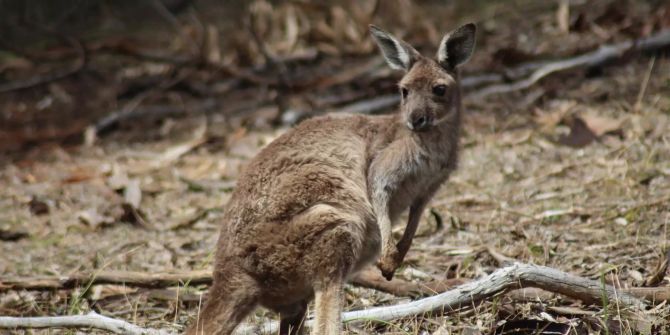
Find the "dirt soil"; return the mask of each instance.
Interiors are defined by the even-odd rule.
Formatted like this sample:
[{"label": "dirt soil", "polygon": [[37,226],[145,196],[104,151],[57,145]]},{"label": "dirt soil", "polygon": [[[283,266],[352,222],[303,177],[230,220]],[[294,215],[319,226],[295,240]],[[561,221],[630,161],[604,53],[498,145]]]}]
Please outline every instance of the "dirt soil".
[{"label": "dirt soil", "polygon": [[[521,262],[544,265],[620,287],[669,286],[669,272],[658,273],[670,250],[670,62],[669,58],[641,55],[620,64],[600,68],[596,74],[581,72],[550,78],[528,91],[474,101],[467,98],[460,166],[431,202],[408,257],[396,276],[416,283],[453,278],[475,279],[500,267],[488,248]],[[27,150],[0,155],[0,277],[62,276],[83,271],[110,270],[161,272],[210,269],[222,211],[243,167],[262,147],[287,130],[287,126],[233,122],[216,114],[170,118],[115,129],[89,146],[67,142],[33,144]],[[550,328],[567,324],[569,334],[605,333],[632,334],[650,332],[669,333],[670,306],[659,302],[642,319],[612,305],[592,306],[557,295],[522,298],[506,295],[446,315],[425,315],[386,324],[368,322],[349,324],[346,331],[352,334],[503,334],[504,324],[515,322],[523,327],[538,323]],[[74,290],[44,291],[0,291],[0,315],[20,316],[77,314],[92,310],[144,326],[180,330],[197,315],[199,303],[158,295],[155,290],[112,285],[84,286]],[[399,303],[409,299],[355,286],[346,287],[347,310]],[[483,41],[481,54],[465,72],[479,72],[497,47],[495,35]],[[25,332],[30,334],[101,333],[96,331],[53,330]],[[277,316],[259,308],[248,321],[258,322]],[[207,287],[184,284],[178,290],[196,294],[206,292]],[[265,115],[261,107],[251,115]]]}]

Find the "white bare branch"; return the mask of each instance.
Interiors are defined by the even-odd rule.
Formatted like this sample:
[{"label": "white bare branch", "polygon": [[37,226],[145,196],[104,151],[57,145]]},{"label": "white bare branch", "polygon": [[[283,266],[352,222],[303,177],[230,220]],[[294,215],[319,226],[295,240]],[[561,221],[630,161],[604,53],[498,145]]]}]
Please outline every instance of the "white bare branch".
[{"label": "white bare branch", "polygon": [[[618,291],[612,286],[602,284],[596,281],[569,274],[553,268],[529,264],[516,263],[510,266],[502,268],[485,277],[459,286],[453,289],[437,295],[398,305],[376,307],[368,309],[348,312],[343,313],[342,322],[361,321],[389,321],[434,312],[441,313],[450,312],[471,306],[475,303],[509,291],[526,287],[533,287],[560,294],[589,303],[602,304],[604,296],[610,304],[617,304],[622,308],[644,309],[647,305],[642,301],[626,293]],[[276,333],[279,324],[273,320],[260,325],[242,325],[236,330],[236,334],[247,334],[252,333],[269,334]],[[313,320],[308,320],[305,325],[309,328]]]},{"label": "white bare branch", "polygon": [[115,334],[138,335],[172,335],[177,333],[165,330],[143,328],[125,321],[104,316],[92,311],[85,315],[81,315],[45,317],[0,317],[0,329],[52,328],[93,328],[108,331]]}]

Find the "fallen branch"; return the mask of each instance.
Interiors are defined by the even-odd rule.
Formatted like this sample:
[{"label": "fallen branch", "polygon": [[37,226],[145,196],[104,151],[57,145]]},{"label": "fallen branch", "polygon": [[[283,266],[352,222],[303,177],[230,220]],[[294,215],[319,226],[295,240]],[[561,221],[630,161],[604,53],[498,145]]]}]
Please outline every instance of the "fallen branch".
[{"label": "fallen branch", "polygon": [[77,54],[77,59],[71,66],[63,70],[55,71],[54,73],[43,75],[37,75],[22,81],[12,82],[0,85],[0,93],[6,93],[12,91],[20,90],[48,83],[65,78],[78,72],[83,68],[86,63],[86,50],[78,40],[69,36],[62,36],[58,35],[69,44],[70,44]]},{"label": "fallen branch", "polygon": [[183,285],[188,282],[191,285],[211,284],[212,280],[212,276],[211,271],[205,270],[182,273],[150,273],[123,271],[104,271],[96,273],[84,274],[76,274],[65,277],[51,276],[47,277],[25,278],[0,278],[0,291],[15,290],[44,290],[69,289],[88,284],[92,285],[109,284],[123,284],[127,286],[131,286],[149,288],[161,288],[179,285]]},{"label": "fallen branch", "polygon": [[[212,281],[211,270],[197,270],[180,273],[151,273],[127,271],[103,271],[96,273],[83,273],[66,276],[59,276],[0,278],[0,292],[12,290],[30,290],[37,291],[70,289],[85,285],[101,285],[108,284],[155,289],[162,289],[186,284],[193,285],[210,285]],[[382,277],[376,269],[367,269],[362,271],[351,281],[353,285],[372,289],[398,296],[409,297],[425,296],[443,292],[456,285],[460,284],[463,280],[448,280],[423,283],[416,283],[398,279],[388,281]],[[642,288],[622,288],[617,290],[654,303],[670,299],[670,287],[646,287]],[[514,260],[505,256],[505,265]]]},{"label": "fallen branch", "polygon": [[[104,271],[97,273],[89,273],[75,274],[65,277],[54,276],[25,278],[0,278],[0,292],[11,290],[47,290],[70,289],[83,285],[93,285],[112,284],[155,289],[160,289],[189,283],[191,285],[208,285],[212,283],[212,273],[208,269],[181,273],[151,273],[124,271]],[[452,280],[439,281],[426,283],[415,283],[397,279],[390,281],[385,280],[376,269],[366,269],[351,281],[353,285],[374,289],[398,296],[411,297],[427,296],[442,292],[458,283]]]},{"label": "fallen branch", "polygon": [[51,317],[0,317],[0,329],[52,328],[93,328],[108,331],[116,334],[135,335],[170,335],[175,333],[167,330],[151,329],[143,328],[125,321],[111,318],[96,313],[92,311],[86,315],[61,316]]},{"label": "fallen branch", "polygon": [[105,131],[111,127],[121,122],[144,117],[162,117],[177,116],[189,113],[192,115],[206,113],[216,109],[219,105],[215,99],[205,99],[199,102],[184,106],[164,105],[154,105],[143,107],[139,107],[133,106],[132,108],[126,107],[114,112],[99,120],[93,125],[89,127],[97,134]]},{"label": "fallen branch", "polygon": [[528,88],[543,78],[553,73],[583,67],[591,67],[600,65],[618,58],[631,51],[644,52],[658,49],[670,45],[670,30],[664,30],[650,37],[637,40],[631,40],[612,45],[605,45],[594,51],[578,56],[567,59],[545,64],[535,70],[528,78],[514,82],[510,84],[499,84],[486,87],[470,94],[470,98],[475,99],[480,99],[489,95],[512,92]]},{"label": "fallen branch", "polygon": [[[646,309],[645,303],[629,294],[618,291],[614,287],[566,273],[549,267],[527,264],[516,263],[510,266],[500,269],[489,275],[477,280],[459,286],[449,291],[430,297],[398,305],[376,307],[368,309],[343,313],[342,322],[363,321],[381,322],[436,312],[441,313],[455,311],[509,291],[525,287],[535,287],[547,291],[561,294],[591,304],[602,304],[605,296],[608,304],[617,303],[621,309],[625,308]],[[260,325],[242,325],[236,330],[236,334],[245,334],[256,332],[267,334],[276,332],[279,323],[271,321]],[[308,320],[305,325],[310,328],[314,320]]]},{"label": "fallen branch", "polygon": [[[466,98],[472,100],[480,99],[493,94],[506,93],[526,89],[551,74],[583,67],[599,66],[622,56],[631,51],[646,52],[670,46],[670,30],[664,30],[650,37],[637,40],[631,40],[612,45],[605,45],[596,50],[568,59],[551,62],[534,62],[522,65],[506,71],[506,75],[496,74],[488,74],[464,77],[461,81],[461,87],[466,90],[485,84],[489,85],[466,93]],[[355,102],[332,111],[334,112],[357,113],[371,114],[396,105],[400,100],[398,94],[391,94]],[[516,79],[532,71],[528,78],[519,80],[509,84],[501,84],[508,78]]]}]

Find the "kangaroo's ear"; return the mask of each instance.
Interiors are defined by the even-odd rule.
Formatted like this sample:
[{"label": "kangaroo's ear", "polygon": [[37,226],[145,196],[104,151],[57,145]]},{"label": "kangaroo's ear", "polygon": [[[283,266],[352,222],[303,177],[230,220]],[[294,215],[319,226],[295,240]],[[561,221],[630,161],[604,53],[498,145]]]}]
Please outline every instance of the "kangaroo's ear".
[{"label": "kangaroo's ear", "polygon": [[475,46],[476,36],[476,25],[472,23],[468,23],[445,35],[440,43],[437,55],[438,62],[444,67],[450,69],[454,69],[468,60],[472,54]]},{"label": "kangaroo's ear", "polygon": [[419,60],[420,54],[416,50],[405,42],[396,38],[383,30],[373,25],[370,25],[370,31],[374,39],[390,67],[395,69],[408,71],[415,61]]}]

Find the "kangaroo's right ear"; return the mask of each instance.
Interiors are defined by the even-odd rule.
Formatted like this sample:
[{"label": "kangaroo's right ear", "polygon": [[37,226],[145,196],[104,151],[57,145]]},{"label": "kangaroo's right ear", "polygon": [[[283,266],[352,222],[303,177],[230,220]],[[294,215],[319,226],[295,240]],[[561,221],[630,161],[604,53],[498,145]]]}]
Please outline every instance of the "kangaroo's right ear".
[{"label": "kangaroo's right ear", "polygon": [[390,67],[395,69],[408,71],[415,61],[419,59],[420,55],[415,49],[403,41],[396,38],[385,31],[373,25],[370,25],[370,31],[383,55]]}]

